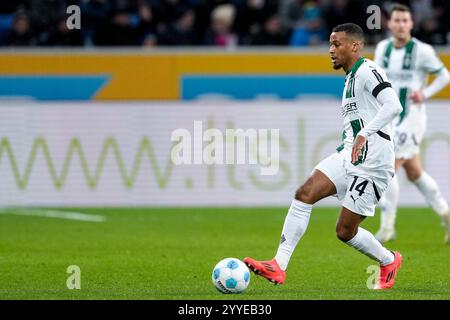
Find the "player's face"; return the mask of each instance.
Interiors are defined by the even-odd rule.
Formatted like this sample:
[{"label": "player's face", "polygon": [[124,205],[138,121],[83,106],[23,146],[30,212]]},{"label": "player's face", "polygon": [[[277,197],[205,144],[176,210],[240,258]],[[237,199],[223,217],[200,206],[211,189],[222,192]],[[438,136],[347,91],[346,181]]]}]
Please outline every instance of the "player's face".
[{"label": "player's face", "polygon": [[351,60],[352,53],[354,42],[352,39],[347,36],[345,32],[333,32],[330,36],[330,46],[329,51],[333,66],[334,69],[337,70],[348,64],[346,63]]},{"label": "player's face", "polygon": [[390,20],[388,22],[388,27],[392,33],[395,38],[400,39],[407,39],[411,37],[411,32],[413,28],[413,21],[410,12],[394,11],[391,16]]}]

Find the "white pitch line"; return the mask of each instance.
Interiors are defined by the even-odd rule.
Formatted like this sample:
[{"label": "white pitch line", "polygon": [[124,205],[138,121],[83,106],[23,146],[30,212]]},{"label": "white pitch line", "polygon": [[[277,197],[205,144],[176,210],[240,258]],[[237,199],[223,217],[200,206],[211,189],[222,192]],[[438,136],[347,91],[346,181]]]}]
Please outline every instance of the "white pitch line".
[{"label": "white pitch line", "polygon": [[107,219],[103,216],[99,215],[87,214],[76,212],[69,212],[53,210],[46,210],[30,208],[31,209],[15,208],[0,208],[0,214],[6,214],[28,216],[33,216],[53,218],[57,218],[64,219],[81,221],[98,222],[103,222]]}]

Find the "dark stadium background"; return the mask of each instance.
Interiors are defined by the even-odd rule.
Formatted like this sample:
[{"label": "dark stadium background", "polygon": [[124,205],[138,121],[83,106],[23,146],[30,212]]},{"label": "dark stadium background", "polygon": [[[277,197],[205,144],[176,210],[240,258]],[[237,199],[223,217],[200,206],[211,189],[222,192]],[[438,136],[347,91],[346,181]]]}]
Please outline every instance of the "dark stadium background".
[{"label": "dark stadium background", "polygon": [[[0,2],[0,42],[2,46],[199,46],[203,45],[216,46],[225,46],[231,42],[241,45],[255,45],[292,46],[296,47],[315,46],[327,43],[328,35],[333,27],[344,22],[353,22],[365,27],[367,17],[366,8],[370,5],[379,5],[383,12],[382,21],[383,31],[370,32],[369,43],[374,44],[386,35],[386,13],[393,1],[361,0],[234,0],[230,1],[216,0],[80,0],[76,1],[62,0],[5,0]],[[448,33],[450,29],[449,15],[450,10],[448,1],[440,0],[401,0],[396,2],[411,6],[416,23],[414,33],[416,37],[431,44],[444,45],[448,43]],[[79,32],[70,32],[65,28],[66,8],[71,5],[77,5],[81,8],[83,29]],[[222,7],[222,14],[217,14],[217,7]]]}]

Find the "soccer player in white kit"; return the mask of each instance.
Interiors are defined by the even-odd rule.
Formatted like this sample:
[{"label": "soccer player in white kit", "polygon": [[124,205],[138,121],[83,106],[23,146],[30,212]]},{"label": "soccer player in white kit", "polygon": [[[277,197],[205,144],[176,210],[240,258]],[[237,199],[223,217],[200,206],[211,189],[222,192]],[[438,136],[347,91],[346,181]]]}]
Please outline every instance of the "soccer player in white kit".
[{"label": "soccer player in white kit", "polygon": [[[410,9],[403,5],[394,5],[390,12],[388,26],[394,37],[381,41],[377,46],[375,52],[375,62],[385,70],[393,88],[397,92],[404,111],[394,121],[394,139],[396,160],[395,167],[396,172],[403,166],[409,179],[424,196],[429,204],[441,218],[443,225],[446,229],[445,242],[450,242],[450,224],[449,205],[441,193],[435,180],[423,170],[419,154],[421,142],[424,136],[426,125],[426,110],[424,101],[434,95],[448,84],[450,80],[449,72],[438,57],[432,47],[412,37],[413,22]],[[382,243],[395,239],[396,235],[395,228],[396,213],[399,195],[399,182],[395,176],[380,203],[381,211],[381,224],[380,229],[375,236]],[[436,78],[430,85],[426,86],[428,74],[435,74]]]},{"label": "soccer player in white kit", "polygon": [[285,282],[288,263],[300,239],[306,231],[313,204],[326,197],[334,195],[343,202],[336,228],[337,237],[344,242],[380,264],[380,273],[375,289],[388,289],[393,286],[397,272],[401,265],[402,257],[400,253],[388,250],[368,231],[358,226],[366,217],[374,215],[376,205],[387,187],[394,174],[394,164],[395,158],[393,142],[391,136],[392,122],[402,109],[399,99],[388,81],[384,71],[373,62],[360,56],[364,43],[364,34],[360,27],[350,22],[334,28],[330,38],[330,54],[334,69],[343,69],[347,73],[340,111],[344,119],[343,143],[332,155],[320,162],[305,183],[297,190],[285,220],[278,250],[274,258],[268,261],[259,261],[248,257],[243,260],[252,271],[278,285]]}]

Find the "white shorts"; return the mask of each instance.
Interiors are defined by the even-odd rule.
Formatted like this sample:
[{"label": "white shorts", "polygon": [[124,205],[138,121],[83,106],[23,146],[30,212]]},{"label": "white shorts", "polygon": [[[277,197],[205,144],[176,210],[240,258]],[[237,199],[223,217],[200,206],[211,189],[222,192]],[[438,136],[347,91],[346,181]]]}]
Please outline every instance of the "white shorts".
[{"label": "white shorts", "polygon": [[361,170],[357,171],[355,167],[351,164],[347,164],[342,153],[334,153],[320,162],[315,168],[323,173],[332,181],[336,188],[337,192],[335,196],[342,201],[342,206],[355,213],[365,216],[374,216],[376,205],[387,188],[392,176],[387,172],[383,179],[378,171],[376,175],[361,172]]},{"label": "white shorts", "polygon": [[412,114],[408,115],[399,125],[395,126],[394,131],[395,131],[394,138],[395,151],[396,159],[403,159],[407,160],[412,158],[420,153],[420,145],[423,139],[426,129],[426,117],[424,112],[419,111],[415,111],[412,108],[419,108],[413,105],[411,108]]}]

